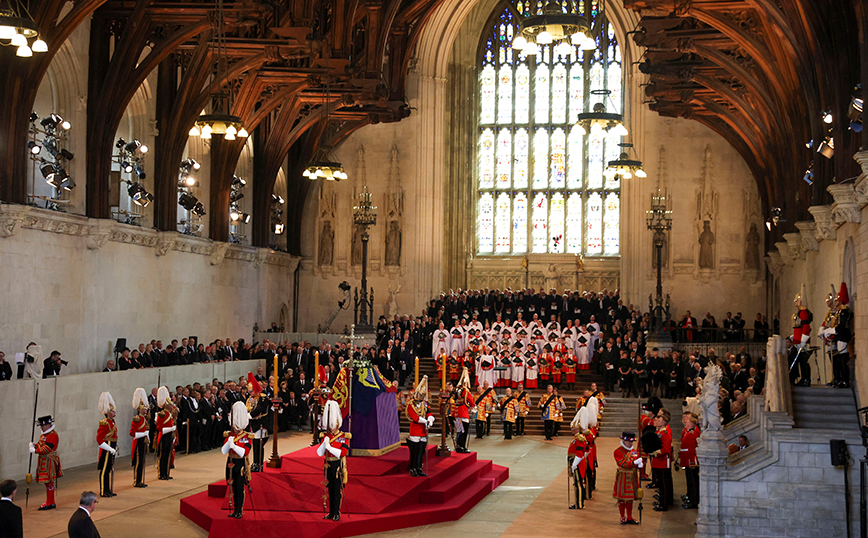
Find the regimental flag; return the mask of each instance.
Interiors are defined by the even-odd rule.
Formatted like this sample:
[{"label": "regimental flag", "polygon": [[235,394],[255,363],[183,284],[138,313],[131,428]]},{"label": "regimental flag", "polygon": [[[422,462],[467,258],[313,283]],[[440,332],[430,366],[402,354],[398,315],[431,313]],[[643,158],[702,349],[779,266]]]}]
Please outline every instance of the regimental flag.
[{"label": "regimental flag", "polygon": [[331,399],[337,402],[340,407],[344,419],[350,412],[349,386],[348,379],[349,368],[341,368],[331,391]]}]

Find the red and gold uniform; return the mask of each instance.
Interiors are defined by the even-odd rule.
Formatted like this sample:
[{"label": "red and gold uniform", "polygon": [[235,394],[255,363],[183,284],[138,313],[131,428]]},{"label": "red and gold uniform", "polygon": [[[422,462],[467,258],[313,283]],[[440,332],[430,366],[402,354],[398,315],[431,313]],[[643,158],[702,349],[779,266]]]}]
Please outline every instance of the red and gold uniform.
[{"label": "red and gold uniform", "polygon": [[586,438],[582,433],[577,431],[574,435],[573,439],[568,449],[568,462],[570,465],[573,481],[576,502],[573,506],[579,509],[584,508],[584,504],[587,497],[587,464],[588,446]]},{"label": "red and gold uniform", "polygon": [[661,449],[650,454],[652,473],[652,480],[658,487],[661,508],[664,510],[673,504],[672,476],[671,471],[672,447],[672,430],[667,423],[664,428],[657,428],[657,434],[661,442]]},{"label": "red and gold uniform", "polygon": [[407,439],[410,456],[408,469],[411,476],[426,476],[423,467],[424,454],[427,449],[428,430],[434,421],[434,417],[428,406],[427,397],[427,376],[425,376],[413,393],[407,404],[405,411],[410,424],[409,435]]},{"label": "red and gold uniform", "polygon": [[636,436],[625,433],[622,437],[622,443],[614,452],[614,457],[617,467],[616,476],[613,491],[613,496],[618,502],[621,524],[636,524],[632,517],[632,505],[639,490],[639,483],[636,470],[643,465],[642,460],[632,446]]},{"label": "red and gold uniform", "polygon": [[555,352],[553,356],[552,363],[552,380],[555,385],[559,386],[561,382],[563,367],[564,367],[562,358],[561,354]]},{"label": "red and gold uniform", "polygon": [[557,395],[553,393],[545,393],[540,399],[538,406],[542,411],[542,418],[544,421],[544,428],[546,440],[551,440],[554,433],[554,422],[560,411],[558,408],[559,403],[559,399]]},{"label": "red and gold uniform", "polygon": [[[456,451],[460,453],[468,453],[467,442],[470,417],[468,410],[476,405],[474,397],[466,386],[459,384],[450,399],[450,404],[455,424],[456,442]],[[466,378],[466,371],[461,378]]]},{"label": "red and gold uniform", "polygon": [[507,394],[500,400],[499,405],[501,412],[504,429],[504,439],[512,439],[514,428],[520,412],[520,403],[509,388]]},{"label": "red and gold uniform", "polygon": [[224,435],[224,443],[222,451],[227,457],[225,477],[227,486],[232,492],[231,505],[233,512],[229,517],[241,518],[243,513],[244,497],[244,488],[250,481],[250,466],[249,457],[252,447],[253,434],[246,431],[226,431]]},{"label": "red and gold uniform", "polygon": [[170,468],[174,459],[174,447],[176,439],[175,435],[176,431],[176,417],[175,412],[176,408],[169,398],[168,389],[165,387],[160,387],[158,394],[158,403],[162,405],[162,410],[158,412],[155,419],[157,435],[157,449],[159,460],[159,480],[171,480]]},{"label": "red and gold uniform", "polygon": [[30,444],[30,452],[38,455],[36,482],[45,484],[46,490],[46,501],[40,506],[40,510],[56,509],[55,498],[55,482],[57,478],[63,476],[59,457],[57,452],[59,444],[59,437],[54,428],[53,419],[49,416],[39,418],[39,424],[44,429],[37,442]]},{"label": "red and gold uniform", "polygon": [[327,519],[339,520],[343,491],[348,478],[345,460],[349,450],[349,444],[350,434],[335,430],[331,430],[326,433],[320,433],[323,440],[317,452],[324,457],[324,465],[326,477],[326,485],[329,501],[329,513]]},{"label": "red and gold uniform", "polygon": [[539,379],[544,382],[543,386],[550,380],[552,369],[552,365],[554,358],[552,354],[547,352],[540,356],[539,365]]},{"label": "red and gold uniform", "polygon": [[699,463],[696,450],[701,433],[699,428],[692,421],[682,430],[681,441],[681,445],[679,455],[679,462],[685,473],[687,489],[687,500],[684,507],[694,508],[698,506],[699,498]]},{"label": "red and gold uniform", "polygon": [[447,362],[449,369],[449,378],[452,380],[457,380],[461,371],[462,363],[462,358],[458,356],[457,352],[453,352]]},{"label": "red and gold uniform", "polygon": [[149,445],[149,424],[146,416],[138,414],[132,420],[129,434],[133,438],[131,459],[134,472],[134,487],[146,487],[144,480],[145,460]]},{"label": "red and gold uniform", "polygon": [[[118,430],[115,421],[108,417],[100,421],[96,437],[97,443],[100,447],[98,458],[98,464],[100,487],[100,495],[103,497],[110,497],[115,496],[112,490],[112,485],[111,476],[113,472],[114,462],[118,438]],[[114,450],[112,452],[105,449],[106,445]]]},{"label": "red and gold uniform", "polygon": [[528,416],[530,407],[532,403],[531,399],[520,383],[516,391],[516,399],[519,405],[519,410],[516,422],[515,434],[521,436],[525,435],[525,429],[526,417]]},{"label": "red and gold uniform", "polygon": [[[653,418],[643,413],[639,418],[638,423],[639,428],[639,432],[643,432],[647,427],[654,427],[653,422]],[[646,464],[648,461],[648,456],[645,452],[640,443],[638,443],[638,452],[645,462]],[[640,471],[640,477],[644,479],[647,477],[646,470],[644,466]]]}]

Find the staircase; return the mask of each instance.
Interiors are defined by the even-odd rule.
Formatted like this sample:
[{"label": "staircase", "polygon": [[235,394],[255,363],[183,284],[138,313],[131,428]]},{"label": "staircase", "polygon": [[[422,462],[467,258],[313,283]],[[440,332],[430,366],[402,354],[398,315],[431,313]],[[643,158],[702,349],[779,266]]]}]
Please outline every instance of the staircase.
[{"label": "staircase", "polygon": [[[638,419],[641,413],[641,404],[648,399],[608,397],[605,400],[605,406],[599,432],[599,437],[620,437],[621,433],[625,431],[641,434],[638,430]],[[681,400],[661,400],[663,407],[670,411],[673,431],[680,422],[682,405]]]},{"label": "staircase", "polygon": [[793,418],[795,428],[816,429],[837,429],[859,433],[859,425],[855,402],[852,390],[820,387],[792,387]]}]

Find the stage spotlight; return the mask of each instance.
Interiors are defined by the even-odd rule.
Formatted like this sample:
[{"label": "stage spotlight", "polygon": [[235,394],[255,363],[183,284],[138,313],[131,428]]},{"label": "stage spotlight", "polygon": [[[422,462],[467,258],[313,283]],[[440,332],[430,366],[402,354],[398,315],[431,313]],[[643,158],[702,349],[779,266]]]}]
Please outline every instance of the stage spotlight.
[{"label": "stage spotlight", "polygon": [[284,199],[280,196],[272,193],[271,197],[272,203],[278,204],[281,205],[285,203]]},{"label": "stage spotlight", "polygon": [[822,118],[823,122],[827,124],[831,124],[833,121],[833,116],[830,110],[827,110],[822,112]]},{"label": "stage spotlight", "polygon": [[861,117],[863,110],[863,99],[858,97],[852,97],[848,109],[848,117],[851,121],[859,119],[861,122]]},{"label": "stage spotlight", "polygon": [[124,148],[127,152],[132,153],[134,152],[141,147],[141,143],[137,140],[136,141],[135,139],[130,142],[124,145]]},{"label": "stage spotlight", "polygon": [[190,187],[195,186],[196,181],[194,177],[188,174],[183,174],[181,177],[181,183],[186,186]]},{"label": "stage spotlight", "polygon": [[61,186],[71,178],[68,173],[65,169],[59,168],[55,173],[47,182],[57,188],[61,188]]},{"label": "stage spotlight", "polygon": [[201,167],[200,163],[199,163],[193,159],[189,158],[182,161],[180,167],[183,172],[198,171]]},{"label": "stage spotlight", "polygon": [[247,213],[242,213],[241,212],[240,217],[241,222],[246,223],[244,224],[249,223],[251,219],[251,215]]},{"label": "stage spotlight", "polygon": [[193,208],[192,210],[191,210],[194,215],[200,216],[200,217],[205,215],[206,214],[205,205],[200,202],[198,202]]},{"label": "stage spotlight", "polygon": [[242,188],[247,185],[247,181],[246,180],[242,178],[237,176],[233,176],[232,187],[238,188]]},{"label": "stage spotlight", "polygon": [[144,179],[147,177],[144,168],[140,163],[136,162],[134,165],[134,170],[139,180],[140,179]]},{"label": "stage spotlight", "polygon": [[179,197],[178,203],[185,209],[189,211],[193,210],[199,202],[196,197],[188,193],[184,192]]},{"label": "stage spotlight", "polygon": [[120,165],[123,172],[130,173],[133,171],[133,166],[127,161],[122,161]]},{"label": "stage spotlight", "polygon": [[29,151],[32,155],[36,155],[40,153],[42,148],[41,146],[34,141],[30,140],[32,141],[28,141],[27,146]]},{"label": "stage spotlight", "polygon": [[231,202],[235,202],[243,198],[244,194],[239,191],[232,191],[230,194],[230,200]]},{"label": "stage spotlight", "polygon": [[29,117],[29,121],[32,123],[38,120],[39,119],[38,114],[34,111],[32,111]]},{"label": "stage spotlight", "polygon": [[153,196],[145,190],[145,189],[141,184],[136,182],[137,183],[132,183],[128,189],[128,193],[134,203],[143,207],[147,207],[153,200]]},{"label": "stage spotlight", "polygon": [[821,142],[816,151],[828,159],[831,159],[834,155],[834,142],[832,138],[826,137],[823,142]]},{"label": "stage spotlight", "polygon": [[60,188],[69,191],[73,190],[76,186],[74,180],[70,177],[67,176],[64,180],[61,181]]},{"label": "stage spotlight", "polygon": [[233,222],[237,222],[239,221],[241,217],[241,213],[236,210],[232,210],[231,212],[230,210],[230,220]]},{"label": "stage spotlight", "polygon": [[275,223],[274,226],[274,232],[276,235],[280,235],[284,233],[285,227],[286,226],[282,223]]},{"label": "stage spotlight", "polygon": [[70,160],[74,159],[74,154],[71,152],[64,148],[65,149],[61,149],[60,154],[60,158],[66,160]]},{"label": "stage spotlight", "polygon": [[123,149],[126,144],[125,140],[123,138],[119,138],[115,146],[118,149]]},{"label": "stage spotlight", "polygon": [[64,121],[63,118],[56,114],[53,113],[48,116],[42,119],[40,123],[45,130],[54,130],[60,124],[62,128],[67,129],[72,126],[68,124],[70,123]]},{"label": "stage spotlight", "polygon": [[55,167],[50,164],[46,164],[40,167],[40,171],[44,179],[49,180],[56,172]]},{"label": "stage spotlight", "polygon": [[810,185],[814,184],[813,183],[813,177],[814,177],[812,169],[809,168],[806,172],[803,178],[804,181]]}]

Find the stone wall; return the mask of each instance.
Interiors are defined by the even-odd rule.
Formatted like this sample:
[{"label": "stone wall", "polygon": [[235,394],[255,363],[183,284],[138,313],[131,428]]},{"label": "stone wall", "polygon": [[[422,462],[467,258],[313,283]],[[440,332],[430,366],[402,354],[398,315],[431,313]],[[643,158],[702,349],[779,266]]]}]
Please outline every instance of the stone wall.
[{"label": "stone wall", "polygon": [[0,383],[0,407],[3,411],[3,434],[0,438],[0,476],[21,479],[27,473],[29,457],[27,445],[33,431],[39,432],[32,423],[34,400],[38,383],[38,396],[37,417],[50,414],[55,418],[57,431],[60,439],[59,452],[63,468],[69,468],[96,463],[98,456],[96,433],[101,416],[98,410],[99,395],[104,391],[109,391],[115,400],[119,433],[118,457],[130,455],[132,438],[127,434],[134,412],[131,405],[133,393],[137,387],[143,387],[149,394],[153,387],[165,384],[173,393],[177,385],[209,382],[215,377],[222,381],[238,378],[264,365],[264,361],[240,361],[170,367],[107,373],[81,374],[42,380],[14,380]]},{"label": "stone wall", "polygon": [[0,348],[12,362],[16,352],[23,351],[31,340],[41,345],[44,355],[58,349],[70,364],[62,369],[63,374],[99,372],[111,357],[116,338],[126,338],[129,347],[161,338],[166,346],[172,339],[195,335],[206,345],[217,338],[250,339],[255,322],[261,326],[277,320],[280,310],[293,304],[293,275],[298,259],[284,253],[214,242],[210,240],[29,207],[4,204],[0,208],[0,263],[4,277],[0,283],[0,327]]},{"label": "stone wall", "polygon": [[[838,430],[794,429],[792,420],[786,413],[766,412],[762,398],[754,396],[749,402],[749,415],[732,423],[723,430],[723,441],[718,448],[727,462],[717,476],[710,476],[704,471],[701,479],[710,482],[702,485],[703,491],[711,489],[718,493],[705,501],[700,508],[697,537],[722,536],[758,538],[791,536],[796,538],[846,536],[846,517],[844,468],[831,466],[829,439],[845,439],[854,460],[861,452],[861,438]],[[854,536],[858,535],[859,510],[859,466],[849,468],[850,514]],[[726,458],[725,448],[743,434],[751,441],[751,447]],[[699,464],[703,465],[701,450]],[[707,507],[710,500],[715,506]]]}]

